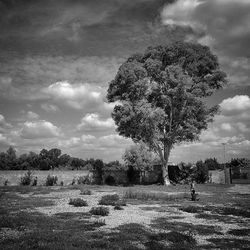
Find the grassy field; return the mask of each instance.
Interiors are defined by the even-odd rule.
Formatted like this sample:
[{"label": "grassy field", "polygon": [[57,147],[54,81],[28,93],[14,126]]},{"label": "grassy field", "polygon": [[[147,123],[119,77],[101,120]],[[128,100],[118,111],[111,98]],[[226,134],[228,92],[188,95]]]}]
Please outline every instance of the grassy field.
[{"label": "grassy field", "polygon": [[[250,249],[250,243],[249,237],[250,231],[250,185],[197,185],[198,201],[194,202],[190,201],[189,186],[181,185],[166,187],[154,185],[146,186],[120,187],[112,186],[62,186],[46,187],[42,186],[32,187],[10,186],[0,187],[0,249],[153,249]],[[90,209],[99,212],[90,213]]]}]

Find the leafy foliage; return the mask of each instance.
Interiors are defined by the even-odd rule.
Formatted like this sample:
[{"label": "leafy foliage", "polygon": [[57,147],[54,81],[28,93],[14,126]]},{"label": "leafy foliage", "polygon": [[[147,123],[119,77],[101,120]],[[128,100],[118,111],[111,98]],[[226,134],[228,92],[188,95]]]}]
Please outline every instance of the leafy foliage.
[{"label": "leafy foliage", "polygon": [[162,162],[166,167],[170,151],[175,143],[186,141],[192,141],[197,140],[202,130],[207,128],[207,124],[212,121],[214,116],[218,110],[218,106],[207,107],[202,98],[212,95],[214,91],[221,88],[225,82],[225,73],[221,71],[216,57],[210,51],[208,47],[197,44],[183,43],[177,43],[166,46],[150,47],[143,54],[139,54],[129,57],[127,61],[121,65],[114,80],[110,81],[107,97],[110,102],[119,101],[120,104],[116,105],[112,113],[112,116],[116,123],[119,134],[133,139],[134,142],[144,142],[152,149],[159,154]]}]

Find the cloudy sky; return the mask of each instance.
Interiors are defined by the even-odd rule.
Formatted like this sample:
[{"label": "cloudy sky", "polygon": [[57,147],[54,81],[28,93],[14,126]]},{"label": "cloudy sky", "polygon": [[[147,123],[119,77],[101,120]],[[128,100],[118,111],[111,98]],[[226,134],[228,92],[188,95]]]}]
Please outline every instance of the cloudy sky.
[{"label": "cloudy sky", "polygon": [[131,54],[142,51],[149,45],[167,44],[178,40],[199,42],[209,46],[218,57],[222,68],[228,75],[229,84],[225,89],[221,90],[208,100],[208,103],[220,104],[221,111],[207,131],[203,131],[200,142],[175,146],[170,159],[175,162],[186,161],[194,161],[211,157],[217,157],[219,161],[223,161],[223,148],[222,143],[226,143],[226,158],[237,157],[248,157],[250,150],[250,15],[250,0],[242,0],[104,0],[0,0],[0,151],[5,151],[10,145],[14,146],[18,153],[33,151],[38,152],[43,148],[59,147],[65,153],[84,158],[101,158],[107,161],[121,159],[124,149],[131,144],[130,140],[121,137],[116,133],[114,123],[110,116],[114,105],[107,103],[105,96],[109,81],[113,79],[120,64]]}]

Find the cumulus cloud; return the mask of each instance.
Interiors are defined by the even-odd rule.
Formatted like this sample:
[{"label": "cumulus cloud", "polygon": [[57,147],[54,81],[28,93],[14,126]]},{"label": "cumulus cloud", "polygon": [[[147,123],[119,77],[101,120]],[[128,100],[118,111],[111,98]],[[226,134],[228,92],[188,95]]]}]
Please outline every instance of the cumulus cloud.
[{"label": "cumulus cloud", "polygon": [[102,119],[100,118],[99,114],[93,113],[87,113],[81,120],[81,122],[77,127],[78,130],[82,131],[87,130],[85,131],[90,131],[107,130],[114,129],[115,125],[113,120],[112,118]]},{"label": "cumulus cloud", "polygon": [[220,105],[222,112],[226,113],[244,111],[249,110],[250,112],[250,97],[247,95],[237,95],[231,98],[228,98],[222,101],[222,102]]},{"label": "cumulus cloud", "polygon": [[28,121],[24,123],[22,128],[20,132],[20,136],[25,139],[30,139],[45,138],[49,138],[56,137],[60,136],[60,129],[56,126],[54,125],[50,122],[43,120],[39,120],[41,121]]},{"label": "cumulus cloud", "polygon": [[110,113],[113,108],[114,104],[110,104],[105,101],[106,89],[93,85],[80,83],[76,84],[72,84],[67,81],[63,81],[61,82],[57,82],[50,85],[42,90],[45,93],[49,96],[51,100],[55,102],[59,105],[65,105],[77,110],[92,111],[98,111],[102,113]]}]

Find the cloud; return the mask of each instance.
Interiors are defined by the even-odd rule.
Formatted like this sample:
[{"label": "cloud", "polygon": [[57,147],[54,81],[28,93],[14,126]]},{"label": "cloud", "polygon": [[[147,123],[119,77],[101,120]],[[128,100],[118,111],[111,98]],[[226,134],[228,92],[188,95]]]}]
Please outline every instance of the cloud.
[{"label": "cloud", "polygon": [[88,113],[81,119],[81,123],[77,126],[77,129],[80,131],[100,131],[113,129],[116,127],[112,118],[102,119],[100,118],[99,114],[89,113]]},{"label": "cloud", "polygon": [[74,109],[88,111],[98,111],[103,112],[110,113],[114,105],[106,102],[105,101],[106,90],[100,87],[88,84],[72,84],[66,81],[61,82],[57,82],[50,85],[42,90],[45,93],[50,97],[50,99],[60,105],[68,106]]},{"label": "cloud", "polygon": [[199,22],[198,24],[194,19],[193,16],[195,13],[197,7],[201,4],[203,3],[198,0],[178,0],[171,4],[167,5],[162,12],[162,16],[163,22],[166,25],[170,25],[170,26],[174,25],[187,26],[199,26]]},{"label": "cloud", "polygon": [[28,111],[26,116],[28,120],[35,120],[39,119],[40,116],[36,113],[31,111]]},{"label": "cloud", "polygon": [[6,129],[12,128],[12,125],[11,124],[6,122],[5,118],[1,113],[0,116],[0,132]]},{"label": "cloud", "polygon": [[59,108],[55,105],[47,103],[42,103],[41,106],[42,109],[48,112],[49,112],[53,113],[59,110]]},{"label": "cloud", "polygon": [[249,110],[250,112],[250,97],[246,95],[237,95],[231,98],[228,98],[222,101],[222,102],[220,105],[221,108],[223,113],[227,113],[243,111]]},{"label": "cloud", "polygon": [[39,120],[41,121],[28,121],[24,123],[22,128],[20,132],[20,136],[25,139],[30,139],[47,138],[51,138],[60,136],[60,129],[54,125],[50,122],[43,120]]}]

